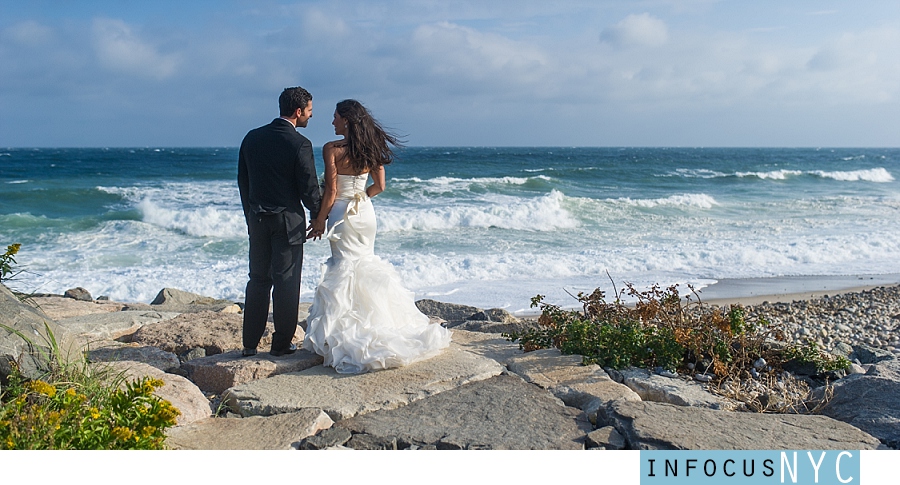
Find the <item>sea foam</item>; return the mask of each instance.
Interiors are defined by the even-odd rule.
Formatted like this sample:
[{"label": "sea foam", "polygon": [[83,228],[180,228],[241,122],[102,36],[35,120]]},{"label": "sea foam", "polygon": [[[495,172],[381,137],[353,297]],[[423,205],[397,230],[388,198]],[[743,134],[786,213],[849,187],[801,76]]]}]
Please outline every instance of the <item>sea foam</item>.
[{"label": "sea foam", "polygon": [[169,209],[161,206],[148,198],[136,204],[143,216],[143,221],[166,229],[179,231],[196,237],[240,238],[246,235],[246,227],[243,213],[235,210],[220,209],[212,207],[205,207],[194,209]]},{"label": "sea foam", "polygon": [[451,204],[431,205],[376,205],[379,232],[384,232],[417,230],[422,231],[444,230],[465,227],[487,228],[492,227],[506,229],[532,231],[550,231],[578,226],[578,220],[563,207],[566,198],[560,191],[554,190],[547,195],[535,198],[527,198],[494,194],[488,195],[478,200],[458,200]]},{"label": "sea foam", "polygon": [[651,208],[663,206],[678,207],[687,207],[708,209],[720,204],[714,198],[706,194],[678,194],[663,198],[647,199],[634,199],[625,197],[616,199],[607,199],[608,201],[638,207]]}]

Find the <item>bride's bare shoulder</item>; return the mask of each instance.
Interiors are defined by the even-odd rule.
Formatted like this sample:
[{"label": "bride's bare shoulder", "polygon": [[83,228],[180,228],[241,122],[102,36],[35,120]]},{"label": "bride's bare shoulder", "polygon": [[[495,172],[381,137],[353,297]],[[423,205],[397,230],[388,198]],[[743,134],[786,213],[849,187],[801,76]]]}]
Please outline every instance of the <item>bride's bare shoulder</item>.
[{"label": "bride's bare shoulder", "polygon": [[342,149],[347,146],[347,142],[344,140],[333,140],[326,143],[323,147],[323,149]]}]

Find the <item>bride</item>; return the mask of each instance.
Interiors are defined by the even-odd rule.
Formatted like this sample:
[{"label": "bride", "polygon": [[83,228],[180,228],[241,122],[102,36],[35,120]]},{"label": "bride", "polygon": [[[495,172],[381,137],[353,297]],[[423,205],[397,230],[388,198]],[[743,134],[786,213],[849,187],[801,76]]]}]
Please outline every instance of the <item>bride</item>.
[{"label": "bride", "polygon": [[[385,167],[394,157],[390,144],[398,147],[398,140],[384,130],[363,105],[352,99],[337,103],[333,122],[335,134],[344,138],[324,145],[325,185],[321,211],[312,226],[323,228],[327,216],[327,231],[324,235],[330,242],[332,255],[325,263],[325,271],[310,308],[303,347],[324,356],[324,364],[332,367],[339,373],[359,373],[405,365],[434,356],[450,344],[450,331],[437,324],[430,324],[428,318],[415,306],[413,293],[404,288],[398,274],[391,265],[374,254],[376,219],[374,209],[370,199],[385,189]],[[374,183],[366,188],[370,175]],[[312,235],[316,238],[322,234],[314,231]]]}]

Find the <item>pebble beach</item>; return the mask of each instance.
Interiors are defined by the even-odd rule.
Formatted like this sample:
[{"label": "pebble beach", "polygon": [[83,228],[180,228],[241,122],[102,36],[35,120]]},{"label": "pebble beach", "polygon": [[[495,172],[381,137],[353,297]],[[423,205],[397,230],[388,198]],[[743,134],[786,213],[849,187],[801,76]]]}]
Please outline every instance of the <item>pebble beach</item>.
[{"label": "pebble beach", "polygon": [[730,304],[741,304],[754,314],[765,317],[774,324],[784,326],[786,338],[795,343],[814,342],[821,348],[832,350],[840,343],[851,345],[863,344],[889,351],[896,355],[900,353],[900,286],[900,275],[860,275],[837,277],[789,277],[723,281],[699,291],[704,303],[722,306]]},{"label": "pebble beach", "polygon": [[870,289],[789,302],[765,302],[747,307],[753,312],[767,317],[772,323],[785,325],[787,337],[795,342],[814,341],[822,348],[832,350],[839,342],[851,345],[862,344],[884,349],[896,354],[900,354],[900,286],[871,288]]}]

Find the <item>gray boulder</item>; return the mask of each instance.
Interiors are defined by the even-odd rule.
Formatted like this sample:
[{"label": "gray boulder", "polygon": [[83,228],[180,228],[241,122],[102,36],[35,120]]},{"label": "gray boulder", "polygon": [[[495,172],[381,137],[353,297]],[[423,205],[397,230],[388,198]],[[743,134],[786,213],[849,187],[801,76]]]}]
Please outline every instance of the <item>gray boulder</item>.
[{"label": "gray boulder", "polygon": [[93,297],[91,295],[89,291],[84,288],[80,287],[69,289],[64,292],[64,297],[65,297],[81,301],[93,301]]},{"label": "gray boulder", "polygon": [[756,450],[761,449],[816,450],[858,450],[877,449],[880,444],[878,439],[855,427],[826,416],[789,414],[771,414],[723,411],[651,402],[613,401],[601,410],[600,417],[605,425],[613,426],[625,439],[628,449],[649,450]]},{"label": "gray boulder", "polygon": [[886,445],[900,450],[900,396],[900,376],[895,368],[876,363],[866,374],[854,374],[833,383],[833,397],[824,407],[821,412],[825,415],[852,425],[878,438]]},{"label": "gray boulder", "polygon": [[468,317],[467,320],[486,321],[500,323],[514,323],[519,320],[505,309],[494,308],[477,312]]},{"label": "gray boulder", "polygon": [[896,359],[893,353],[886,350],[861,344],[852,346],[853,352],[849,354],[848,359],[852,361],[859,361],[860,364],[873,364]]},{"label": "gray boulder", "polygon": [[583,440],[590,427],[586,422],[578,420],[579,412],[564,406],[546,392],[513,376],[497,376],[486,380],[467,384],[397,409],[374,412],[338,422],[334,426],[346,428],[352,432],[355,440],[358,435],[365,435],[379,439],[383,443],[396,439],[398,448],[475,449],[509,449],[522,450],[583,449]]},{"label": "gray boulder", "polygon": [[[11,292],[4,285],[0,285],[0,378],[5,379],[12,370],[11,363],[15,363],[24,376],[31,378],[39,378],[48,368],[48,362],[59,357],[64,362],[73,362],[83,358],[75,336],[59,325],[38,309],[23,303]],[[53,354],[51,341],[55,341],[58,353]]]},{"label": "gray boulder", "polygon": [[184,313],[208,312],[241,313],[241,308],[237,303],[227,300],[208,297],[172,288],[164,288],[157,295],[150,305],[133,303],[126,306],[128,310],[151,310]]},{"label": "gray boulder", "polygon": [[153,305],[208,305],[223,301],[193,293],[188,292],[173,288],[164,288],[159,292],[155,298],[150,304]]},{"label": "gray boulder", "polygon": [[428,299],[423,299],[415,302],[419,310],[427,316],[436,317],[440,318],[448,322],[454,323],[463,322],[475,313],[482,311],[480,308],[470,306],[440,302]]}]

